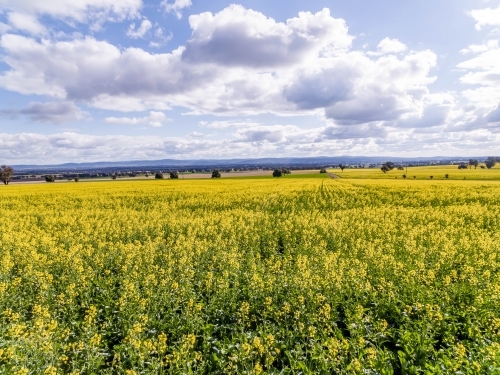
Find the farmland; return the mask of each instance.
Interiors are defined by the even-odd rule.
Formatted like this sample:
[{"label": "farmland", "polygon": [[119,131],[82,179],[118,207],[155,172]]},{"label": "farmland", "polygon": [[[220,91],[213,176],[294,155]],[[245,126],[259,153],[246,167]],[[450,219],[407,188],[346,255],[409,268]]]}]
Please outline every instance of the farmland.
[{"label": "farmland", "polygon": [[173,374],[196,373],[303,374],[482,374],[500,373],[500,199],[499,170],[457,170],[408,172],[419,177],[402,180],[400,171],[370,176],[367,171],[334,171],[341,179],[317,178],[298,177],[170,181],[120,181],[8,186],[0,189],[2,213],[0,217],[0,374]]}]

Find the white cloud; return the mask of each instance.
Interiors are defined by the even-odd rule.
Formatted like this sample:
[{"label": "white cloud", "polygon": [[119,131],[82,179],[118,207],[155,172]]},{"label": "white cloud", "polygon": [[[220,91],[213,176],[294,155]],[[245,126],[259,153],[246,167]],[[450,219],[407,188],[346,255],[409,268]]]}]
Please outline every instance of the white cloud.
[{"label": "white cloud", "polygon": [[214,121],[210,122],[204,121],[200,121],[200,126],[203,127],[213,129],[217,129],[238,128],[247,127],[258,126],[259,124],[255,122],[249,120],[245,121],[236,121],[232,120],[234,121]]},{"label": "white cloud", "polygon": [[11,27],[17,30],[24,31],[37,36],[47,34],[47,30],[38,20],[34,15],[25,13],[12,12],[8,14],[8,21]]},{"label": "white cloud", "polygon": [[29,117],[32,121],[56,124],[67,123],[85,118],[89,115],[84,112],[73,103],[66,101],[60,102],[30,102],[25,108],[19,109],[13,109],[3,110],[0,112],[2,115],[13,116],[24,115]]},{"label": "white cloud", "polygon": [[451,133],[441,132],[413,132],[393,130],[389,131],[375,125],[357,125],[349,128],[334,126],[329,126],[306,130],[291,125],[277,125],[275,126],[262,126],[239,131],[229,138],[217,140],[201,139],[192,134],[183,138],[177,137],[130,136],[111,135],[102,136],[74,133],[59,133],[50,135],[29,133],[0,134],[0,159],[9,164],[40,163],[41,159],[46,164],[78,160],[95,161],[110,160],[151,160],[169,158],[188,159],[211,158],[233,158],[279,156],[350,155],[378,154],[404,156],[441,155],[482,155],[497,152],[500,139],[500,127],[496,133],[481,128],[472,133],[463,131]]},{"label": "white cloud", "polygon": [[0,35],[2,35],[6,33],[11,30],[12,30],[12,27],[7,24],[6,24],[2,22],[0,22]]},{"label": "white cloud", "polygon": [[131,125],[144,124],[148,124],[154,127],[161,127],[165,123],[171,121],[171,119],[167,118],[165,114],[162,112],[151,111],[149,116],[143,117],[123,117],[119,118],[115,117],[109,117],[105,119],[105,122],[109,124],[120,124]]},{"label": "white cloud", "polygon": [[464,54],[473,53],[479,53],[484,52],[495,49],[499,47],[498,40],[488,40],[487,42],[482,44],[476,45],[470,45],[470,46],[466,48],[461,50],[460,52]]},{"label": "white cloud", "polygon": [[[0,76],[0,86],[19,93],[46,95],[85,103],[93,107],[123,111],[166,110],[174,106],[188,108],[190,114],[253,115],[260,113],[273,113],[281,115],[325,115],[341,126],[381,121],[391,122],[421,113],[429,92],[427,85],[435,81],[430,72],[436,64],[436,55],[430,51],[410,52],[398,56],[391,54],[376,57],[350,50],[352,39],[343,20],[331,17],[327,8],[315,14],[304,12],[282,23],[237,5],[233,5],[216,14],[206,13],[189,17],[193,33],[185,47],[180,47],[171,53],[150,53],[138,48],[127,48],[122,50],[107,42],[88,37],[67,41],[39,41],[23,36],[8,34],[2,36],[0,43],[5,52],[4,62],[11,67]],[[382,46],[385,51],[403,49],[391,40],[392,47]]]},{"label": "white cloud", "polygon": [[140,26],[136,29],[135,27],[135,23],[132,23],[127,31],[126,35],[132,39],[143,38],[146,34],[152,27],[152,23],[148,20],[146,19],[142,21]]},{"label": "white cloud", "polygon": [[99,28],[101,24],[107,21],[121,21],[127,18],[132,18],[137,17],[142,6],[142,0],[63,0],[51,1],[29,0],[0,0],[0,9],[7,12],[9,21],[14,28],[36,35],[40,34],[41,25],[39,21],[40,18],[46,16],[63,21],[71,25],[75,23],[93,23],[93,28]]},{"label": "white cloud", "polygon": [[375,52],[369,52],[366,54],[370,55],[377,56],[388,54],[399,53],[403,52],[407,50],[407,46],[396,39],[391,39],[387,37],[386,36],[377,46],[377,51]]},{"label": "white cloud", "polygon": [[335,51],[344,51],[350,47],[353,37],[348,34],[348,30],[344,20],[331,17],[328,9],[324,9],[320,12],[313,14],[309,12],[301,12],[298,17],[287,20],[286,24],[277,22],[256,11],[246,9],[239,5],[232,5],[214,15],[208,12],[190,16],[189,20],[193,33],[183,53],[183,59],[192,62],[211,62],[226,66],[265,67],[285,66],[302,62],[312,55],[316,57],[321,53],[331,53]]},{"label": "white cloud", "polygon": [[187,135],[187,138],[191,138],[195,137],[197,138],[205,136],[202,133],[198,132],[192,132]]},{"label": "white cloud", "polygon": [[460,82],[468,85],[479,86],[477,87],[468,89],[463,91],[462,95],[467,99],[468,103],[475,105],[479,108],[488,109],[500,102],[500,91],[497,89],[500,84],[500,64],[497,62],[500,61],[500,47],[491,45],[489,49],[480,53],[476,56],[457,65],[457,67],[463,70],[465,74],[460,77]]},{"label": "white cloud", "polygon": [[178,20],[182,18],[182,10],[191,6],[192,4],[191,0],[176,0],[172,3],[169,2],[169,0],[165,0],[161,2],[161,4],[167,13],[173,13],[177,16]]},{"label": "white cloud", "polygon": [[485,27],[492,26],[500,26],[500,6],[496,8],[475,9],[469,12],[469,14],[476,22],[475,26],[478,31]]}]

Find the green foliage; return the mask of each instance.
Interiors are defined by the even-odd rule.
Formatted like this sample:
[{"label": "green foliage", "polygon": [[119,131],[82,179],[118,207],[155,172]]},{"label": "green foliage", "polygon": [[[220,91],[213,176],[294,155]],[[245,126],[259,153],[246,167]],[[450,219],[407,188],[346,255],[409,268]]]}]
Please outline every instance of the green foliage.
[{"label": "green foliage", "polygon": [[211,178],[220,178],[221,176],[220,170],[214,170],[213,169]]},{"label": "green foliage", "polygon": [[156,173],[155,174],[155,179],[162,179],[164,178],[163,173],[159,172],[158,172]]},{"label": "green foliage", "polygon": [[273,172],[273,177],[282,177],[282,170],[278,169],[275,169]]},{"label": "green foliage", "polygon": [[55,177],[52,175],[46,175],[45,177],[45,181],[50,183],[51,182],[55,182]]},{"label": "green foliage", "polygon": [[1,181],[6,185],[8,185],[11,180],[14,173],[14,169],[11,167],[4,165],[3,164],[0,168],[0,181]]},{"label": "green foliage", "polygon": [[171,171],[173,172],[169,172],[170,179],[178,179],[179,177],[179,175],[177,171]]},{"label": "green foliage", "polygon": [[486,168],[490,169],[494,167],[496,164],[499,158],[495,157],[488,157],[485,163]]}]

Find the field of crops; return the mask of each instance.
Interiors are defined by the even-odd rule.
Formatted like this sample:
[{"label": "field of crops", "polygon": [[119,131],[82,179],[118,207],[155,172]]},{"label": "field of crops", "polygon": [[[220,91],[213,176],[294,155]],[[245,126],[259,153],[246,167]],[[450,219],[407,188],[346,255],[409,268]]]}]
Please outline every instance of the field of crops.
[{"label": "field of crops", "polygon": [[11,185],[0,188],[0,374],[187,374],[192,373],[307,374],[500,374],[500,182],[492,181],[395,180],[296,178],[292,175],[282,178],[76,183],[33,185]]}]

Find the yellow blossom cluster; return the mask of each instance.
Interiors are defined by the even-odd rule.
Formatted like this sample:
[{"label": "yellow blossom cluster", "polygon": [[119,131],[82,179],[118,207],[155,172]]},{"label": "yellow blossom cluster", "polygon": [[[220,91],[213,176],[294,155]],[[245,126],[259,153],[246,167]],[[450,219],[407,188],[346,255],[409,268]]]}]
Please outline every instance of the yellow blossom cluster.
[{"label": "yellow blossom cluster", "polygon": [[89,374],[282,373],[403,374],[500,373],[500,185],[494,181],[458,181],[332,179],[290,175],[282,179],[253,179],[120,182],[10,186],[0,189],[0,373],[11,374]]}]

